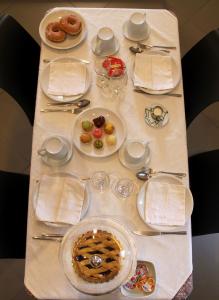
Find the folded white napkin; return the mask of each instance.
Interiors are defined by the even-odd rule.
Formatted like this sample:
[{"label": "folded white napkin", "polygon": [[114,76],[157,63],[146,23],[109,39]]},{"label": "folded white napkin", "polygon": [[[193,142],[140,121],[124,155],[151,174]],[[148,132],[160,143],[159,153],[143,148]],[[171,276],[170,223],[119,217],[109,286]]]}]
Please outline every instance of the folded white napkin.
[{"label": "folded white napkin", "polygon": [[79,94],[84,93],[85,89],[86,79],[86,67],[85,65],[78,62],[70,62],[72,63],[66,62],[67,63],[59,62],[51,62],[50,67],[49,80],[48,87],[48,91],[47,91],[49,94],[56,95],[71,96]]},{"label": "folded white napkin", "polygon": [[186,220],[185,219],[185,187],[182,185],[154,182],[153,181],[148,183],[148,186],[146,191],[145,200],[145,222],[156,225],[184,225]]},{"label": "folded white napkin", "polygon": [[153,90],[161,90],[170,89],[174,87],[173,77],[172,70],[172,60],[171,56],[167,55],[157,55],[141,54],[137,53],[135,58],[134,77],[134,86],[147,88]]},{"label": "folded white napkin", "polygon": [[72,224],[77,224],[80,220],[83,203],[84,199],[85,187],[83,183],[76,179],[68,177],[64,177],[52,176],[44,175],[40,181],[37,200],[36,209],[36,214],[37,218],[41,221],[48,222],[52,222]]}]

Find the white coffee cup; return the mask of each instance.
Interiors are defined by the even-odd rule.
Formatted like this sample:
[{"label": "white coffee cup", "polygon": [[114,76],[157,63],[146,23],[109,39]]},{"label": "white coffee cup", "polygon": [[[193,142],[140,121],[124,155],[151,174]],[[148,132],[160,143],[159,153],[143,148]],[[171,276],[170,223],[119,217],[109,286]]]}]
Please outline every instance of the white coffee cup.
[{"label": "white coffee cup", "polygon": [[48,137],[50,138],[46,139],[42,146],[42,148],[38,150],[38,154],[42,156],[46,156],[49,158],[56,160],[60,160],[64,159],[67,155],[68,153],[68,149],[67,145],[63,139],[61,137],[57,136],[52,136],[54,137]]},{"label": "white coffee cup", "polygon": [[114,34],[111,28],[107,27],[104,27],[100,28],[97,34],[96,41],[95,52],[98,54],[102,54],[110,52],[114,52],[116,48],[116,43]]},{"label": "white coffee cup", "polygon": [[137,164],[143,162],[145,159],[147,154],[149,154],[149,149],[147,145],[148,144],[144,142],[139,140],[129,140],[125,146],[124,157],[125,155],[125,160],[129,163],[133,164]]},{"label": "white coffee cup", "polygon": [[130,37],[131,38],[142,40],[148,38],[149,34],[149,27],[146,21],[146,15],[139,12],[137,12],[132,14],[127,23],[127,30],[128,34]]}]

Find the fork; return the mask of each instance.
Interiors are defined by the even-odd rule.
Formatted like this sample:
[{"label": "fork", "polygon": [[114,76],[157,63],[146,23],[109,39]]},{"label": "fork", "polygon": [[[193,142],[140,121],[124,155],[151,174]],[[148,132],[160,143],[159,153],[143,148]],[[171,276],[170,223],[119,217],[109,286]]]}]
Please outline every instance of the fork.
[{"label": "fork", "polygon": [[138,46],[143,49],[148,49],[157,48],[172,49],[176,49],[176,47],[174,46],[168,46],[154,45],[148,45],[138,42]]},{"label": "fork", "polygon": [[83,109],[81,108],[70,109],[66,109],[62,108],[64,109],[41,109],[40,112],[45,112],[43,113],[52,112],[68,112],[74,114],[80,114],[78,113],[82,112]]}]

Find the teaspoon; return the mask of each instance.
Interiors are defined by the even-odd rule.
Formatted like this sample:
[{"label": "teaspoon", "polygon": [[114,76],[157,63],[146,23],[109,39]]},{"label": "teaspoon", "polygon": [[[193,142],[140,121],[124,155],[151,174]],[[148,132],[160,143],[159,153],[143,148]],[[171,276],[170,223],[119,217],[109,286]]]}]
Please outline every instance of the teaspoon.
[{"label": "teaspoon", "polygon": [[[130,48],[129,46],[130,51],[135,54],[140,53],[142,53],[144,50],[139,47],[135,47],[131,46]],[[159,51],[167,53],[168,53],[171,51],[160,49]]]},{"label": "teaspoon", "polygon": [[176,176],[180,178],[182,178],[186,176],[186,174],[184,173],[175,172],[159,171],[154,171],[154,170],[150,168],[146,168],[136,173],[136,177],[141,180],[146,181],[153,175],[158,174],[167,174]]},{"label": "teaspoon", "polygon": [[131,46],[130,48],[129,46],[130,51],[135,54],[137,53],[141,53],[145,50],[140,49],[139,47],[135,47]]}]

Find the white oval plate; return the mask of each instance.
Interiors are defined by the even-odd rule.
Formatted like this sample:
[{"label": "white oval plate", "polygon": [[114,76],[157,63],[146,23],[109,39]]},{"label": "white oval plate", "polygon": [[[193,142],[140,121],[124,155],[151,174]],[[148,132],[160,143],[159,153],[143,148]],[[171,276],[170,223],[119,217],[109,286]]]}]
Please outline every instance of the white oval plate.
[{"label": "white oval plate", "polygon": [[[163,182],[171,184],[179,184],[183,185],[183,183],[181,180],[174,176],[168,175],[156,175],[147,181],[141,188],[137,197],[137,209],[140,216],[144,223],[148,224],[147,225],[155,230],[160,231],[169,231],[180,230],[178,229],[182,226],[176,226],[158,225],[150,224],[146,222],[144,217],[145,213],[145,198],[149,181]],[[189,188],[186,188],[186,198],[185,205],[186,223],[192,213],[193,207],[193,198],[191,192]]]},{"label": "white oval plate", "polygon": [[[141,90],[147,92],[145,93],[154,94],[164,94],[168,93],[174,89],[178,84],[180,80],[181,77],[179,65],[175,59],[171,56],[172,67],[173,77],[173,88],[169,89],[161,90],[155,90],[142,87],[137,87]],[[160,55],[167,56],[171,54],[167,53],[157,50],[146,50],[148,51],[143,53],[147,53],[149,55]],[[134,69],[135,63],[134,63],[131,71],[132,75],[131,76],[134,83]]]},{"label": "white oval plate", "polygon": [[[88,64],[83,62],[79,59],[71,57],[61,57],[53,60],[45,66],[45,67],[42,71],[40,78],[40,81],[41,87],[45,95],[51,99],[58,102],[70,102],[80,98],[84,95],[85,95],[89,88],[91,84],[91,72]],[[49,82],[50,70],[50,64],[55,62],[60,62],[64,63],[69,62],[76,62],[80,64],[84,64],[86,68],[86,72],[85,87],[84,92],[79,94],[69,96],[57,95],[53,95],[48,93]]]},{"label": "white oval plate", "polygon": [[[85,195],[81,213],[81,220],[84,218],[87,213],[90,203],[90,197],[89,184],[86,184],[86,181],[85,184]],[[37,204],[38,195],[39,191],[40,184],[40,180],[36,180],[34,184],[35,184],[34,188],[33,197],[33,203],[34,211],[35,211]],[[68,177],[72,177],[76,179],[80,179],[79,178],[77,175],[63,172],[57,172],[59,173],[48,174],[52,176]],[[42,222],[45,224],[49,226],[56,227],[67,227],[72,226],[72,224],[68,224],[52,222]]]},{"label": "white oval plate", "polygon": [[[122,117],[118,115],[114,112],[105,108],[97,107],[95,108],[91,108],[84,111],[78,115],[75,124],[73,134],[75,147],[82,153],[91,157],[106,157],[111,155],[118,151],[122,145],[126,138],[126,128],[125,123]],[[91,143],[87,144],[80,142],[80,136],[83,132],[82,125],[82,121],[87,120],[91,121],[95,118],[101,116],[101,115],[105,117],[106,121],[111,122],[115,127],[114,133],[117,139],[117,143],[114,145],[108,145],[105,141],[106,134],[104,134],[102,140],[104,144],[103,149],[96,149],[93,144],[94,138],[93,138]]]},{"label": "white oval plate", "polygon": [[[82,16],[78,13],[71,9],[61,9],[57,8],[47,13],[41,21],[39,28],[39,33],[42,40],[46,45],[52,48],[57,49],[69,49],[74,47],[80,44],[85,38],[87,34],[87,30],[86,23]],[[67,33],[66,39],[62,42],[53,42],[47,39],[45,33],[46,28],[49,23],[58,21],[64,16],[71,15],[69,14],[73,14],[77,16],[81,19],[82,25],[82,29],[80,33],[76,36],[72,36],[68,34]]]}]

